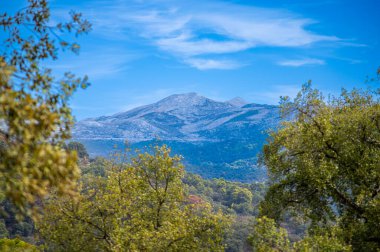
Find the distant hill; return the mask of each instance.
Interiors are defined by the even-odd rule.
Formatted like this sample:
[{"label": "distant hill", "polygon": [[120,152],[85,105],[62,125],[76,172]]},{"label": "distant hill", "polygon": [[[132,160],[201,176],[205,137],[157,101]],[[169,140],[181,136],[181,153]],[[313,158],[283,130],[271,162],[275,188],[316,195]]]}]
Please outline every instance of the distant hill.
[{"label": "distant hill", "polygon": [[149,144],[156,139],[171,146],[174,152],[182,155],[188,171],[197,173],[207,178],[222,177],[230,180],[247,181],[261,180],[265,178],[265,171],[256,167],[257,157],[267,137],[266,131],[277,126],[279,122],[278,107],[270,105],[247,103],[242,98],[237,98],[224,102],[217,101],[192,93],[172,95],[155,103],[110,116],[105,116],[81,121],[76,124],[73,130],[73,138],[85,144],[91,156],[107,155],[116,143],[119,147],[126,140],[134,147],[141,147]]}]

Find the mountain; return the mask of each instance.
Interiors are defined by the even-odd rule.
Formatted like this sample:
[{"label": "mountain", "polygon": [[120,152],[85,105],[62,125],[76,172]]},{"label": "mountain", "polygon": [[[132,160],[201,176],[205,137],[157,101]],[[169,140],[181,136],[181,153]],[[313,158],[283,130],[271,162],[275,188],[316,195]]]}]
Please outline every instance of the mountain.
[{"label": "mountain", "polygon": [[110,116],[105,116],[84,120],[77,123],[73,130],[73,138],[85,144],[91,155],[107,155],[112,149],[115,144],[121,145],[126,139],[134,148],[148,145],[157,139],[171,146],[174,152],[182,155],[189,171],[198,173],[205,177],[221,177],[233,180],[244,181],[263,180],[266,172],[256,166],[257,155],[260,151],[267,136],[265,131],[278,125],[279,119],[277,106],[249,103],[238,97],[225,102],[217,101],[193,93],[172,95],[155,103]]},{"label": "mountain", "polygon": [[234,106],[241,107],[249,103],[247,102],[242,98],[240,97],[236,97],[232,99],[227,101],[227,103],[228,103]]}]

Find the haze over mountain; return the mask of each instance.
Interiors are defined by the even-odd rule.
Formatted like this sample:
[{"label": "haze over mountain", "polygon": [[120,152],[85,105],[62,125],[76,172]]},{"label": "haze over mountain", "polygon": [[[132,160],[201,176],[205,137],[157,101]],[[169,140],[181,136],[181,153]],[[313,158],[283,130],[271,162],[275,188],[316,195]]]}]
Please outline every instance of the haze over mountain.
[{"label": "haze over mountain", "polygon": [[77,123],[73,130],[73,138],[84,143],[92,156],[99,155],[107,155],[112,149],[115,144],[122,145],[122,141],[128,141],[134,146],[140,147],[158,139],[172,147],[174,152],[184,156],[184,161],[189,171],[198,173],[205,177],[223,177],[227,179],[245,181],[262,180],[265,176],[263,169],[256,168],[257,156],[267,136],[266,131],[276,126],[279,121],[278,110],[277,106],[249,103],[238,97],[225,102],[217,101],[193,93],[172,95],[155,103],[110,116],[105,116],[83,120]]}]

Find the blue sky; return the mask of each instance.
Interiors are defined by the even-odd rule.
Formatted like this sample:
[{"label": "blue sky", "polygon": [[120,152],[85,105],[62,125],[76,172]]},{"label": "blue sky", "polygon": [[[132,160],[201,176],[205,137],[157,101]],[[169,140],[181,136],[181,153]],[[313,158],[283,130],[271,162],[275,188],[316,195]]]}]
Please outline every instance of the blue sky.
[{"label": "blue sky", "polygon": [[[71,0],[61,1],[51,1],[53,22],[63,19],[70,10],[80,11],[94,25],[91,34],[79,39],[82,48],[79,56],[61,52],[59,60],[49,65],[58,73],[66,71],[88,75],[92,84],[87,90],[77,92],[71,102],[76,119],[112,114],[156,101],[174,93],[194,92],[218,100],[226,100],[239,96],[250,102],[278,104],[280,94],[294,96],[302,84],[311,79],[316,87],[327,93],[338,94],[341,88],[365,87],[364,80],[367,75],[372,75],[380,64],[380,1],[376,0],[307,0],[237,1],[191,0],[125,0],[109,1],[101,0],[75,1]],[[23,1],[12,1],[7,3],[1,2],[0,9],[12,10],[22,7]]]}]

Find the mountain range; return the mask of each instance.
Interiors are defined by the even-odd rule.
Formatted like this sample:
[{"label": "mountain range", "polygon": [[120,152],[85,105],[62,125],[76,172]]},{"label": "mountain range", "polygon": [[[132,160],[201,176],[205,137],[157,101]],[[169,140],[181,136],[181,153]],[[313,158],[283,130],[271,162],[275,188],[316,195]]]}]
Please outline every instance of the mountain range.
[{"label": "mountain range", "polygon": [[188,171],[197,173],[207,178],[221,177],[227,179],[247,182],[265,179],[265,169],[257,167],[257,156],[260,152],[268,136],[267,131],[277,126],[279,122],[279,107],[271,105],[249,103],[238,97],[227,101],[216,101],[194,93],[172,95],[155,103],[113,115],[87,119],[77,122],[73,129],[73,138],[86,146],[91,156],[106,155],[112,151],[115,145],[122,146],[124,141],[128,141],[133,147],[140,148],[158,141],[169,145],[175,154],[181,154],[184,158],[184,162]]}]

